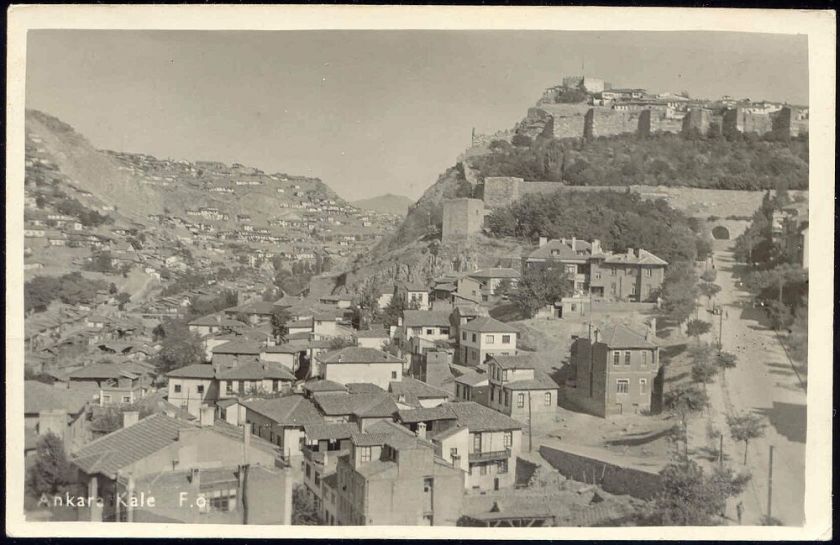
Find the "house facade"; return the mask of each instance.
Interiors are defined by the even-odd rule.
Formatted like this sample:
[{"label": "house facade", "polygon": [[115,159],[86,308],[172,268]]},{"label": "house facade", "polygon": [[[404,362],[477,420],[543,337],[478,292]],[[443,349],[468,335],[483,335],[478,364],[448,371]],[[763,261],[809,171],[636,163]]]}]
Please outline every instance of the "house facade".
[{"label": "house facade", "polygon": [[493,356],[488,363],[488,371],[490,391],[488,406],[520,421],[526,422],[535,417],[546,415],[555,416],[558,401],[559,387],[551,378],[536,370],[528,354],[518,356]]},{"label": "house facade", "polygon": [[491,317],[479,317],[468,322],[460,327],[459,350],[459,363],[470,366],[475,366],[485,363],[492,355],[516,355],[516,350],[518,333],[515,328]]}]

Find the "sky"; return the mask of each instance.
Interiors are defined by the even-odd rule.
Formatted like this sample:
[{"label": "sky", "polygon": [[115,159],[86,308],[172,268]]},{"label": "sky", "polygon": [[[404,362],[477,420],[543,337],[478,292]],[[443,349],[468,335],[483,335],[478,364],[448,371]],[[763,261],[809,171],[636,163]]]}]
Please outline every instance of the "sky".
[{"label": "sky", "polygon": [[99,148],[150,154],[160,158],[237,162],[272,172],[317,176],[349,201],[392,192],[416,198],[469,146],[473,127],[481,134],[512,128],[548,87],[560,83],[563,76],[582,74],[605,79],[617,87],[645,88],[652,92],[687,91],[694,97],[718,98],[727,95],[808,105],[807,36],[709,32],[438,31],[171,31],[29,30],[27,45],[26,106],[52,114],[75,128]]}]

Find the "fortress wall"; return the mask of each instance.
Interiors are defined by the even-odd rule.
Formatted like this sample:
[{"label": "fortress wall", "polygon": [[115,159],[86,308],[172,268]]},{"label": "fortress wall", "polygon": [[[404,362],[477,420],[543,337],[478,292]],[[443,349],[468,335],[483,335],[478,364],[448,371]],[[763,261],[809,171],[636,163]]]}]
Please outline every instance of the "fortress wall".
[{"label": "fortress wall", "polygon": [[586,114],[592,107],[585,104],[546,104],[538,108],[546,113],[552,118],[553,134],[554,138],[579,138],[583,136],[584,126],[584,118]]},{"label": "fortress wall", "polygon": [[484,203],[479,199],[460,198],[443,201],[442,241],[447,241],[467,238],[472,234],[480,232],[483,226],[484,216]]},{"label": "fortress wall", "polygon": [[552,193],[561,189],[566,186],[563,183],[551,181],[525,181],[520,186],[520,195],[533,194],[541,194]]},{"label": "fortress wall", "polygon": [[484,181],[484,189],[483,196],[484,206],[489,209],[507,206],[520,198],[520,193],[523,182],[523,178],[509,177],[487,177]]},{"label": "fortress wall", "polygon": [[640,111],[624,111],[601,108],[591,108],[587,113],[585,117],[584,136],[589,137],[610,136],[624,134],[637,134],[640,122]]}]

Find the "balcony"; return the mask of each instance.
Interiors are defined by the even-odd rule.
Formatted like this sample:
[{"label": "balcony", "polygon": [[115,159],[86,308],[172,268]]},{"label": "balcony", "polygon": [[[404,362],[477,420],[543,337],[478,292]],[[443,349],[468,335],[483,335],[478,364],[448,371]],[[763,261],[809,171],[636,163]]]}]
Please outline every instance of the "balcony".
[{"label": "balcony", "polygon": [[468,459],[470,463],[491,461],[506,460],[511,457],[511,452],[509,448],[497,451],[490,451],[469,453],[469,457]]}]

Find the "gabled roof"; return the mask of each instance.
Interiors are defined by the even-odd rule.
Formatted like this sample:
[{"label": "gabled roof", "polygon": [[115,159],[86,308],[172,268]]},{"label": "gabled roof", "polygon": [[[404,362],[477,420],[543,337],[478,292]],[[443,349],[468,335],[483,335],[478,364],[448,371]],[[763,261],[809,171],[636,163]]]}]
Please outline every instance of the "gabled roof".
[{"label": "gabled roof", "polygon": [[386,330],[382,329],[378,329],[374,330],[373,329],[369,330],[362,330],[354,332],[357,338],[388,338],[389,334]]},{"label": "gabled roof", "polygon": [[384,393],[385,391],[380,387],[375,384],[371,383],[360,382],[358,383],[345,383],[347,390],[350,394],[377,393]]},{"label": "gabled roof", "polygon": [[71,373],[67,376],[71,380],[100,379],[114,379],[125,378],[134,379],[138,378],[139,374],[133,370],[126,369],[122,364],[116,363],[101,363],[86,366]]},{"label": "gabled roof", "polygon": [[315,403],[326,416],[355,415],[361,417],[385,417],[394,414],[397,410],[396,402],[385,392],[381,394],[357,394],[325,393],[315,394],[313,398]]},{"label": "gabled roof", "polygon": [[29,414],[52,410],[66,410],[68,414],[74,415],[81,411],[91,401],[98,398],[98,392],[84,388],[77,389],[73,388],[61,388],[32,380],[25,380],[24,413]]},{"label": "gabled roof", "polygon": [[265,379],[295,381],[296,379],[293,373],[283,366],[279,364],[271,362],[252,362],[250,363],[238,366],[219,374],[217,378],[225,380],[261,380]]},{"label": "gabled roof", "polygon": [[309,423],[304,425],[304,430],[307,440],[328,440],[349,439],[353,433],[358,433],[359,429],[357,425],[352,423]]},{"label": "gabled roof", "polygon": [[639,249],[637,254],[631,253],[631,249],[626,253],[621,254],[615,253],[611,253],[606,255],[605,263],[612,264],[630,264],[643,265],[666,266],[668,263],[655,255],[643,249]]},{"label": "gabled roof", "polygon": [[559,389],[559,385],[550,377],[544,373],[536,371],[534,379],[519,380],[505,383],[503,387],[513,390],[538,390]]},{"label": "gabled roof", "polygon": [[491,279],[495,278],[508,279],[518,279],[521,275],[519,271],[511,268],[489,268],[485,269],[482,269],[468,273],[468,277],[483,279]]},{"label": "gabled roof", "polygon": [[187,366],[175,369],[167,373],[166,377],[175,378],[186,378],[209,379],[216,378],[215,368],[209,364],[193,364]]},{"label": "gabled roof", "polygon": [[303,426],[303,424],[324,422],[315,405],[310,400],[298,395],[288,396],[270,399],[255,399],[240,402],[243,406],[268,418],[282,426],[291,427]]},{"label": "gabled roof", "polygon": [[234,354],[257,355],[259,354],[261,348],[259,344],[255,342],[243,340],[233,340],[212,348],[212,354]]},{"label": "gabled roof", "polygon": [[444,405],[451,409],[455,414],[460,424],[469,428],[471,432],[498,431],[522,429],[522,425],[517,421],[496,411],[472,401],[465,401],[461,402],[449,402]]},{"label": "gabled roof", "polygon": [[398,284],[400,289],[411,292],[424,292],[428,291],[428,287],[424,284],[419,282],[402,282]]},{"label": "gabled roof", "polygon": [[622,324],[614,324],[604,330],[601,336],[601,341],[610,348],[656,348],[657,344],[645,339],[644,335],[637,332]]},{"label": "gabled roof", "polygon": [[435,326],[442,327],[450,327],[449,316],[450,312],[441,311],[407,310],[403,310],[403,322],[406,327]]},{"label": "gabled roof", "polygon": [[484,316],[473,319],[461,327],[462,331],[489,333],[515,333],[518,331],[516,327],[510,324],[507,324],[488,316]]},{"label": "gabled roof", "polygon": [[327,380],[316,380],[304,383],[303,388],[311,393],[324,392],[346,392],[346,386],[333,381]]},{"label": "gabled roof", "polygon": [[[586,260],[591,254],[591,244],[583,240],[575,240],[575,251],[571,246],[571,240],[561,240],[555,239],[548,242],[528,255],[528,259],[550,259],[575,261]],[[577,251],[583,251],[584,255],[577,254]]]},{"label": "gabled roof", "polygon": [[383,351],[371,348],[354,346],[349,346],[318,356],[318,360],[324,363],[329,364],[372,363],[403,363],[403,361]]},{"label": "gabled roof", "polygon": [[398,411],[398,417],[401,422],[408,424],[441,420],[453,420],[457,418],[456,414],[444,404],[435,407],[427,408],[421,408]]},{"label": "gabled roof", "polygon": [[178,440],[180,430],[195,428],[195,426],[182,420],[172,418],[162,414],[156,414],[145,418],[127,428],[122,428],[83,446],[71,460],[87,474],[100,473],[113,477],[118,470],[157,452]]},{"label": "gabled roof", "polygon": [[520,355],[511,356],[495,355],[491,356],[491,361],[495,361],[501,369],[534,369],[533,358],[533,354],[518,354]]},{"label": "gabled roof", "polygon": [[471,371],[463,374],[454,378],[455,382],[467,385],[472,387],[480,385],[484,382],[489,382],[489,375],[483,372]]},{"label": "gabled roof", "polygon": [[419,380],[409,377],[403,377],[403,381],[391,381],[389,387],[389,391],[396,395],[403,395],[410,394],[415,396],[419,399],[438,398],[442,397],[444,398],[448,397],[448,393]]},{"label": "gabled roof", "polygon": [[240,321],[228,318],[221,314],[217,313],[198,318],[189,322],[188,325],[193,326],[209,326],[232,327],[246,327],[247,324]]}]

